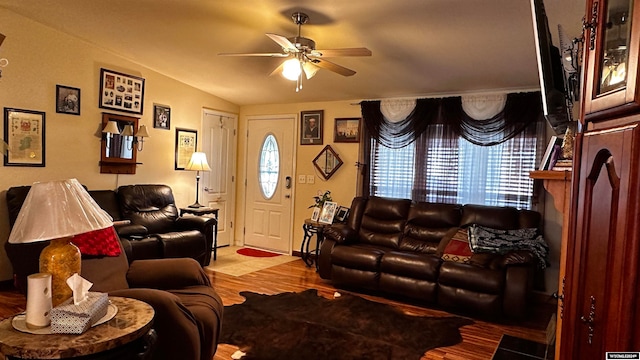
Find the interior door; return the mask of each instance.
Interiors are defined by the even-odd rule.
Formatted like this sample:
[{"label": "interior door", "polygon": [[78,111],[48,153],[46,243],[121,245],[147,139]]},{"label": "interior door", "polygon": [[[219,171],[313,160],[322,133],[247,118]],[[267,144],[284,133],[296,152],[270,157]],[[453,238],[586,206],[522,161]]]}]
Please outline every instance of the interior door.
[{"label": "interior door", "polygon": [[294,162],[295,115],[290,117],[250,118],[248,122],[247,169],[245,219],[245,245],[290,254],[293,228],[292,223],[292,205]]},{"label": "interior door", "polygon": [[203,172],[200,184],[201,199],[204,205],[218,209],[218,226],[217,243],[218,247],[233,244],[233,225],[235,210],[235,188],[237,128],[237,115],[218,112],[211,110],[203,109],[203,142],[202,151],[206,153],[209,164],[212,170],[208,172]]}]

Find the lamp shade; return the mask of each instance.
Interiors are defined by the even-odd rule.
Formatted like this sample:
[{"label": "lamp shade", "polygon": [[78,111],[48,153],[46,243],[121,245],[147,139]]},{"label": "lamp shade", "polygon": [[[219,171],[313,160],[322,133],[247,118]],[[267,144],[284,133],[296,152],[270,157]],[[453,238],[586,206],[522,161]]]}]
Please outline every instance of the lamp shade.
[{"label": "lamp shade", "polygon": [[145,125],[140,125],[136,134],[137,137],[149,137],[149,135],[147,131],[147,129]]},{"label": "lamp shade", "polygon": [[291,58],[293,59],[286,60],[283,64],[283,69],[282,73],[285,78],[292,81],[296,81],[298,78],[301,72],[301,66],[299,60],[295,58]]},{"label": "lamp shade", "polygon": [[193,171],[211,171],[206,158],[206,154],[203,152],[194,152],[192,155],[190,160],[185,169]]},{"label": "lamp shade", "polygon": [[126,125],[123,130],[120,134],[122,136],[134,136],[133,125]]},{"label": "lamp shade", "polygon": [[112,226],[113,222],[111,216],[101,209],[80,183],[75,179],[67,179],[69,180],[34,183],[31,188],[22,206],[8,240],[9,243],[29,243],[67,237],[105,228]]},{"label": "lamp shade", "polygon": [[117,123],[114,121],[108,121],[106,125],[101,132],[106,133],[116,134],[120,132],[118,128]]}]

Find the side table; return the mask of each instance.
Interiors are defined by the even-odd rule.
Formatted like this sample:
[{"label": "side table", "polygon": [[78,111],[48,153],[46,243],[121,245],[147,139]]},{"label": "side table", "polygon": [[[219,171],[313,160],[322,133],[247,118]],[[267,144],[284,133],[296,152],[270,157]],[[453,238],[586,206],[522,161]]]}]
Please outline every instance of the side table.
[{"label": "side table", "polygon": [[[326,224],[311,220],[312,219],[306,219],[303,225],[304,235],[303,240],[301,246],[301,255],[302,259],[309,268],[315,261],[316,270],[318,270],[317,258],[319,254],[319,249],[322,242],[324,238],[323,233],[324,228],[330,226],[330,224]],[[310,258],[312,253],[309,249],[309,245],[311,241],[311,238],[315,235],[316,237],[315,251],[312,252],[315,256],[315,260]]]},{"label": "side table", "polygon": [[214,241],[213,242],[213,261],[217,260],[217,243],[218,221],[218,215],[219,209],[209,207],[205,207],[195,208],[186,207],[184,208],[180,208],[180,217],[186,214],[191,214],[197,216],[202,216],[212,214],[215,220],[213,232]]},{"label": "side table", "polygon": [[69,359],[67,358],[104,360],[119,359],[142,359],[151,357],[157,336],[152,328],[153,319],[155,313],[152,307],[146,303],[135,299],[119,297],[109,297],[110,301],[117,307],[118,311],[114,318],[105,323],[93,327],[84,333],[79,335],[69,334],[33,334],[20,332],[12,327],[12,317],[0,322],[0,354],[4,355],[9,359]]}]

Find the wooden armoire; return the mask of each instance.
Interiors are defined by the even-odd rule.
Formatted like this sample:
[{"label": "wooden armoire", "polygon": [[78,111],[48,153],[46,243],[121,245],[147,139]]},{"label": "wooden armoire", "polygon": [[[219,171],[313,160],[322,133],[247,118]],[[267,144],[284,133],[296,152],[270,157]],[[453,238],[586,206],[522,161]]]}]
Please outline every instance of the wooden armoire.
[{"label": "wooden armoire", "polygon": [[575,144],[572,193],[564,287],[562,302],[562,327],[558,352],[558,359],[606,359],[605,352],[640,352],[640,73],[640,4],[631,0],[587,0],[584,37],[583,71],[580,122]]}]

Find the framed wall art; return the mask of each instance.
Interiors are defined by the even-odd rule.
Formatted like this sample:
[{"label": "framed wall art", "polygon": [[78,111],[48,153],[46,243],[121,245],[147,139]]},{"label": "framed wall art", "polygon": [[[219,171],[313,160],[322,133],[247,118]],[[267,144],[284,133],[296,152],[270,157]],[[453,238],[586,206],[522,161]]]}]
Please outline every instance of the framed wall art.
[{"label": "framed wall art", "polygon": [[70,87],[62,85],[56,85],[56,113],[61,113],[75,115],[80,115],[80,89],[78,88]]},{"label": "framed wall art", "polygon": [[185,170],[185,169],[189,162],[192,154],[196,151],[197,147],[197,131],[195,130],[179,128],[176,128],[175,149],[175,170]]},{"label": "framed wall art", "polygon": [[154,104],[154,128],[164,129],[166,130],[170,130],[170,107],[168,106],[158,104]]},{"label": "framed wall art", "polygon": [[125,74],[101,68],[99,107],[109,109],[139,114],[143,114],[143,107],[145,79],[140,77]]},{"label": "framed wall art", "polygon": [[335,121],[334,138],[334,142],[352,142],[356,143],[359,142],[361,118],[336,118]]},{"label": "framed wall art", "polygon": [[300,138],[300,145],[323,145],[323,110],[315,110],[313,111],[302,111],[300,119],[301,122],[300,127],[301,131]]},{"label": "framed wall art", "polygon": [[8,146],[8,152],[4,159],[4,166],[20,166],[45,167],[45,112],[10,108],[4,108],[4,139]]}]

